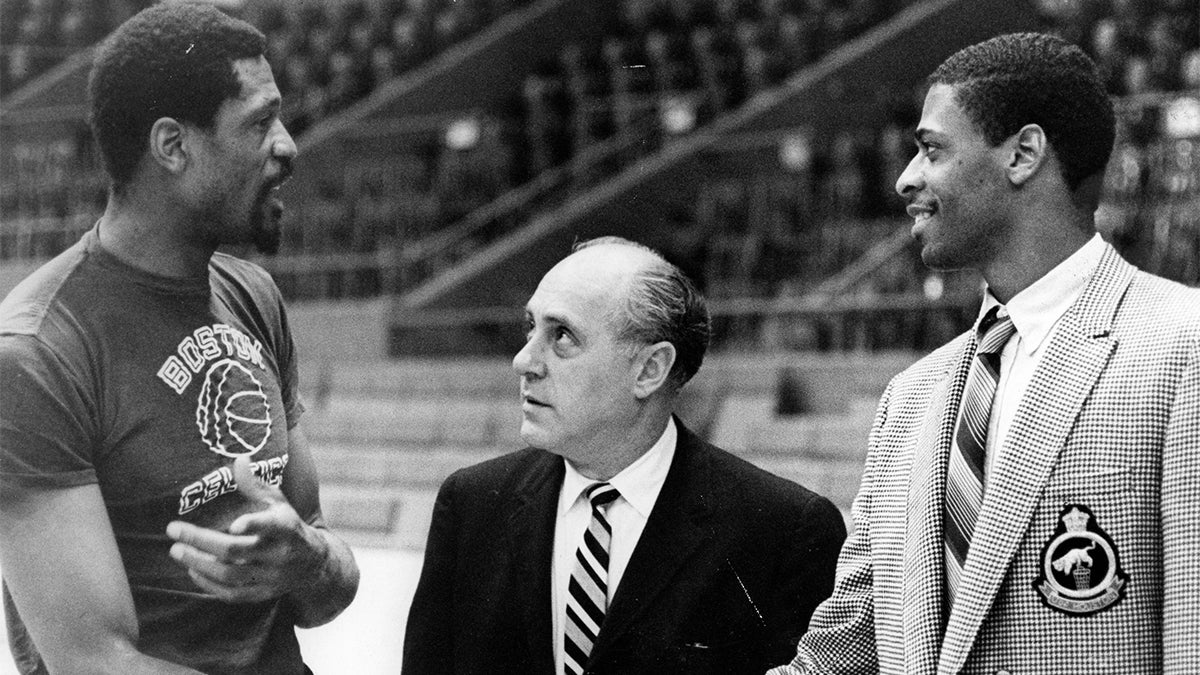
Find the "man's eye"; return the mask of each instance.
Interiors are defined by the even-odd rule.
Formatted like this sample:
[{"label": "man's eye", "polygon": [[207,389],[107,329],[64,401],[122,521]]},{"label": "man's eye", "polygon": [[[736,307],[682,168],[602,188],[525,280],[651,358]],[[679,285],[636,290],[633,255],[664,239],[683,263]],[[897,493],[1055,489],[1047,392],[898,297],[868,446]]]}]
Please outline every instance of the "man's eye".
[{"label": "man's eye", "polygon": [[554,338],[556,342],[568,342],[572,340],[572,337],[569,331],[564,328],[560,327],[555,329],[554,334]]}]

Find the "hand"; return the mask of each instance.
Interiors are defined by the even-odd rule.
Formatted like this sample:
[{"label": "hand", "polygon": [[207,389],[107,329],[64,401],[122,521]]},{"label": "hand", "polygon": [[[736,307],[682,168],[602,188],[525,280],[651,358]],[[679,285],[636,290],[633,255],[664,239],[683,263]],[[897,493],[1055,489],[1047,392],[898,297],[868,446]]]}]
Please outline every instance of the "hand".
[{"label": "hand", "polygon": [[238,492],[244,497],[261,506],[260,510],[240,516],[230,525],[228,533],[200,527],[179,520],[168,524],[166,534],[177,542],[170,549],[170,556],[186,567],[192,580],[203,590],[226,602],[245,603],[272,600],[312,582],[319,576],[327,555],[328,545],[299,516],[278,488],[261,482],[253,473],[250,461],[245,457],[237,457],[232,468]]}]

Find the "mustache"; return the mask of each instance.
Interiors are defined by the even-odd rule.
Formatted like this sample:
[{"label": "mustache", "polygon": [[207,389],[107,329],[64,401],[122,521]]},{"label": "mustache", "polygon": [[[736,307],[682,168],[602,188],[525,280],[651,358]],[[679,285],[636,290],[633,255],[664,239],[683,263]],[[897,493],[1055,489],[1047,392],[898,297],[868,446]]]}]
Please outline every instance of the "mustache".
[{"label": "mustache", "polygon": [[280,172],[276,184],[281,185],[290,179],[294,172],[294,167],[293,160],[289,157],[279,157]]}]

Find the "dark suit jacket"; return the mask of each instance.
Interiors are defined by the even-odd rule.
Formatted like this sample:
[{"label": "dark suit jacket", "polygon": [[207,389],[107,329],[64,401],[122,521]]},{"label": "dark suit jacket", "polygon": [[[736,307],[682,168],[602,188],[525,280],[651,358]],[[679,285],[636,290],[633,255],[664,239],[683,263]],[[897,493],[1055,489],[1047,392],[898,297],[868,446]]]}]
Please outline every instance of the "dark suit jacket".
[{"label": "dark suit jacket", "polygon": [[[588,664],[588,673],[623,675],[642,673],[762,673],[772,665],[789,660],[815,606],[831,593],[837,556],[846,534],[841,514],[828,500],[701,441],[680,424],[677,450],[664,485],[614,597]],[[563,459],[542,450],[527,449],[458,471],[444,482],[437,499],[422,572],[408,620],[402,672],[415,675],[454,673],[551,675],[554,671],[550,578],[557,501],[564,474]]]}]

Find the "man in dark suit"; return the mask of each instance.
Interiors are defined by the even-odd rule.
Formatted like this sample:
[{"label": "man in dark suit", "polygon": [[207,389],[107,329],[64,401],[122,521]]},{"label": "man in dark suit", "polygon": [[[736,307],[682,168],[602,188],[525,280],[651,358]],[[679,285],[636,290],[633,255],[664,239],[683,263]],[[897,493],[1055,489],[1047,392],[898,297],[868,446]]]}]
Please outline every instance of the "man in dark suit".
[{"label": "man in dark suit", "polygon": [[446,480],[438,495],[422,573],[409,617],[403,661],[404,673],[554,673],[761,673],[772,663],[791,655],[814,607],[831,592],[836,556],[846,533],[841,515],[828,500],[697,439],[672,413],[681,388],[700,367],[709,337],[709,318],[702,298],[681,271],[648,248],[609,236],[584,243],[546,274],[526,307],[527,341],[512,363],[521,377],[522,439],[532,447],[459,471]]}]

